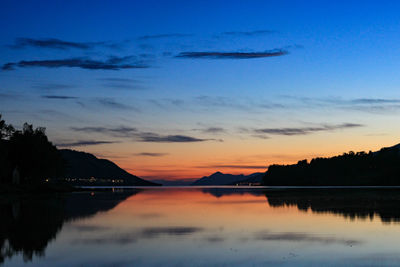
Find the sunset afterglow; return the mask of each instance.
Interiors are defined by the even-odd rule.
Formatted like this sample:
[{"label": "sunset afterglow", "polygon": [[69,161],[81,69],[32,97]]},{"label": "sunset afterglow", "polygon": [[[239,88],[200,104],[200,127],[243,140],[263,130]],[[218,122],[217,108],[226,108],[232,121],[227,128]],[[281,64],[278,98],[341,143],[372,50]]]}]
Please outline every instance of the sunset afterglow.
[{"label": "sunset afterglow", "polygon": [[111,1],[70,1],[66,7],[55,1],[3,1],[0,9],[1,47],[0,96],[0,112],[6,120],[20,127],[26,121],[36,126],[46,127],[49,138],[59,148],[67,148],[92,153],[98,157],[111,160],[127,171],[142,178],[171,180],[201,177],[219,171],[232,174],[264,172],[271,163],[287,164],[315,157],[327,157],[350,151],[373,151],[398,143],[400,99],[398,70],[400,66],[398,48],[400,41],[398,17],[399,3],[391,1],[377,5],[369,1],[328,2],[324,1],[255,1],[250,4],[237,1],[179,1],[168,2],[152,1],[127,1],[123,8]]}]

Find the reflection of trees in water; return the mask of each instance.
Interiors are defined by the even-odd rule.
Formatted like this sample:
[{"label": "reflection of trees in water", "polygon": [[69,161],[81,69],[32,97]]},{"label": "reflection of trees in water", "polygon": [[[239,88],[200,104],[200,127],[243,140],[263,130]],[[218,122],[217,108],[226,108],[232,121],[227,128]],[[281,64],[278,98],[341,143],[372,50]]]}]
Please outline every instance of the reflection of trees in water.
[{"label": "reflection of trees in water", "polygon": [[248,194],[256,196],[266,195],[268,203],[271,207],[295,206],[301,211],[306,211],[310,210],[315,213],[328,213],[340,215],[346,218],[354,219],[358,218],[362,219],[373,218],[377,215],[383,223],[400,222],[400,189],[379,188],[365,188],[361,189],[351,188],[317,188],[309,189],[305,188],[299,189],[260,189],[244,188],[240,189],[218,188],[202,188],[202,192],[210,194],[218,198],[229,195],[241,195]]},{"label": "reflection of trees in water", "polygon": [[315,189],[299,189],[269,190],[264,192],[270,206],[274,207],[291,206],[296,206],[299,210],[304,211],[310,210],[314,213],[328,213],[341,215],[347,218],[353,219],[358,218],[362,219],[373,218],[377,215],[384,223],[400,222],[400,211],[398,208],[400,205],[400,189],[325,189],[317,188]]},{"label": "reflection of trees in water", "polygon": [[127,192],[114,193],[106,192],[96,192],[93,196],[90,192],[68,194],[53,196],[49,196],[13,197],[13,199],[0,198],[0,265],[6,258],[10,258],[18,253],[22,253],[24,260],[28,261],[32,260],[33,255],[39,256],[43,256],[48,243],[55,238],[58,233],[62,228],[64,222],[81,218],[92,216],[101,211],[106,211],[114,208],[117,204],[139,191],[131,191]]},{"label": "reflection of trees in water", "polygon": [[59,199],[52,199],[50,204],[43,199],[32,199],[28,201],[20,201],[0,206],[1,220],[1,233],[0,242],[2,246],[0,258],[1,263],[6,255],[9,257],[18,252],[23,252],[24,260],[28,260],[32,259],[33,254],[39,255],[43,255],[48,242],[55,238],[56,233],[61,229],[63,221],[62,208],[63,202]]}]

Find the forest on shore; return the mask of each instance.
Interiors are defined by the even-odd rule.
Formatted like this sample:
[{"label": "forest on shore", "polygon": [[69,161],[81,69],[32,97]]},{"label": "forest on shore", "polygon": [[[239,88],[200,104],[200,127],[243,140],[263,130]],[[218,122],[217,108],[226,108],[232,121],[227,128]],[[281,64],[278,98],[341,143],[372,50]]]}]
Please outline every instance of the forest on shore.
[{"label": "forest on shore", "polygon": [[33,186],[43,184],[51,177],[60,177],[63,173],[65,169],[65,164],[58,150],[48,139],[45,132],[45,128],[41,127],[34,128],[31,124],[25,123],[21,130],[17,130],[14,126],[5,122],[0,113],[0,184],[7,185],[26,185]]},{"label": "forest on shore", "polygon": [[271,165],[263,178],[263,185],[272,186],[400,186],[400,145],[384,148],[376,152],[351,152],[329,158],[315,158],[310,161],[302,160],[296,164],[290,165]]}]

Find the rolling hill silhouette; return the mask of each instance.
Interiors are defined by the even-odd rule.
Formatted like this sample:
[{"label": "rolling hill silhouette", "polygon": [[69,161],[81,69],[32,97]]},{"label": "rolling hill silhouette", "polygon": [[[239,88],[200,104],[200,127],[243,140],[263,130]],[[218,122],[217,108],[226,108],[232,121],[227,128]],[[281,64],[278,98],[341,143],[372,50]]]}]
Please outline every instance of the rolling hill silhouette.
[{"label": "rolling hill silhouette", "polygon": [[[158,184],[142,179],[125,171],[114,163],[105,159],[100,159],[89,153],[65,149],[59,150],[66,163],[66,173],[64,177],[76,179],[76,181],[70,182],[74,184],[85,185],[107,185],[140,186],[157,186]],[[92,177],[96,178],[96,181],[86,181]],[[120,180],[118,184],[113,183],[112,180]]]}]

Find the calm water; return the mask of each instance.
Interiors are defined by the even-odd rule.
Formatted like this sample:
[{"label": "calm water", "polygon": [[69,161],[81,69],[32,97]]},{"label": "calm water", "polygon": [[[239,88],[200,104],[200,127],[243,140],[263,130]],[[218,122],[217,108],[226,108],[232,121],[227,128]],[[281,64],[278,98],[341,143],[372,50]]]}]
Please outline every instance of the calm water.
[{"label": "calm water", "polygon": [[74,193],[55,197],[28,197],[0,198],[0,261],[5,266],[238,266],[264,266],[268,264],[276,266],[323,265],[362,265],[400,265],[400,189],[289,189],[169,188],[159,189],[131,189],[122,191]]}]

